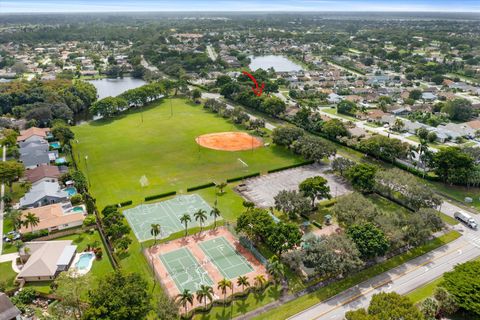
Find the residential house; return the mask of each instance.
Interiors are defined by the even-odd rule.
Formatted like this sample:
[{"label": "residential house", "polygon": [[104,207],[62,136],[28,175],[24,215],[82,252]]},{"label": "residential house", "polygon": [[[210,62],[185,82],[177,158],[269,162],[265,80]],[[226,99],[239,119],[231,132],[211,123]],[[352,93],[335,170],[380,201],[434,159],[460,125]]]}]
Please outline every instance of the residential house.
[{"label": "residential house", "polygon": [[17,142],[22,143],[20,142],[25,142],[43,140],[47,139],[51,136],[50,132],[50,128],[43,128],[31,127],[31,128],[24,130],[20,131],[20,135],[17,138]]},{"label": "residential house", "polygon": [[339,95],[335,93],[332,93],[328,95],[327,100],[330,103],[335,104],[340,102],[343,98]]},{"label": "residential house", "polygon": [[20,142],[20,160],[24,165],[28,169],[32,169],[40,165],[45,164],[49,164],[52,159],[50,154],[49,147],[49,143],[45,140],[36,140],[25,142]]},{"label": "residential house", "polygon": [[454,140],[459,138],[462,137],[470,138],[471,139],[475,137],[475,131],[476,131],[464,124],[446,123],[448,124],[437,126],[437,130],[447,135],[450,139]]},{"label": "residential house", "polygon": [[33,186],[20,200],[20,208],[38,207],[42,206],[66,201],[69,197],[68,192],[61,190],[60,185],[56,182],[47,182],[43,181]]},{"label": "residential house", "polygon": [[21,312],[20,311],[10,300],[8,296],[4,293],[0,293],[0,320],[7,320],[20,319]]},{"label": "residential house", "polygon": [[[36,226],[28,227],[23,226],[19,229],[20,233],[34,232],[43,230],[54,231],[77,227],[82,225],[86,214],[82,207],[78,206],[74,209],[70,203],[63,204],[55,203],[55,204],[24,210],[22,216],[32,213],[39,218],[39,222]],[[76,209],[80,207],[80,210]]]},{"label": "residential house", "polygon": [[20,255],[26,262],[21,271],[17,276],[17,280],[21,282],[32,282],[54,280],[60,272],[68,270],[75,256],[77,247],[76,245],[72,245],[72,240],[63,240],[61,241],[37,241],[27,242],[20,252]]},{"label": "residential house", "polygon": [[433,101],[437,99],[437,96],[434,94],[430,92],[423,92],[422,95],[422,99],[428,101]]},{"label": "residential house", "polygon": [[59,178],[61,174],[59,169],[57,166],[53,166],[45,164],[42,164],[37,167],[33,169],[25,171],[25,177],[33,186],[41,182],[58,182],[58,178]]},{"label": "residential house", "polygon": [[366,120],[370,122],[381,122],[382,118],[386,115],[386,113],[379,109],[375,109],[368,111],[365,116]]}]

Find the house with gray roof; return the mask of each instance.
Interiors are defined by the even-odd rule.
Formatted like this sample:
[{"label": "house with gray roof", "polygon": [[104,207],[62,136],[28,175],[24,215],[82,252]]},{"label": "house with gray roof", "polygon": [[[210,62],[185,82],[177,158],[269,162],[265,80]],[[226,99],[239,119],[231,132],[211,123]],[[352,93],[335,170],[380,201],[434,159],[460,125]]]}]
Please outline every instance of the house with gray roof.
[{"label": "house with gray roof", "polygon": [[20,207],[23,208],[34,207],[38,207],[61,202],[68,200],[69,196],[67,191],[62,190],[58,182],[43,181],[31,187],[31,189],[20,200]]},{"label": "house with gray roof", "polygon": [[20,311],[10,300],[8,296],[4,293],[0,293],[0,320],[7,320],[20,319],[21,312]]},{"label": "house with gray roof", "polygon": [[35,168],[40,165],[45,164],[49,164],[52,159],[55,160],[55,152],[49,152],[49,144],[46,140],[38,140],[26,142],[19,142],[20,150],[20,160],[24,165],[27,169],[31,169]]},{"label": "house with gray roof", "polygon": [[[24,248],[21,249],[20,254],[21,256],[26,262],[21,271],[17,276],[17,280],[21,282],[32,282],[54,280],[60,272],[68,270],[76,254],[77,245],[72,245],[72,240],[63,240],[59,241],[34,241],[26,243]],[[24,249],[28,247],[28,251]]]}]

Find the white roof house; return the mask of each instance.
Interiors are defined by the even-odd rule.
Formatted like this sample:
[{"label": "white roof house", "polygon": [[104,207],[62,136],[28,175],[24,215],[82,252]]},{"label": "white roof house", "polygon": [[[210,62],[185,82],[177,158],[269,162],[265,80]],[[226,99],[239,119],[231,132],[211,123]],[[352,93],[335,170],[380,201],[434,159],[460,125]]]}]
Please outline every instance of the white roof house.
[{"label": "white roof house", "polygon": [[73,240],[64,240],[60,241],[34,241],[26,243],[25,247],[29,250],[22,249],[20,253],[23,256],[28,257],[28,259],[21,271],[17,276],[17,280],[32,281],[36,281],[53,280],[62,271],[68,270],[75,255],[77,246],[71,244]]}]

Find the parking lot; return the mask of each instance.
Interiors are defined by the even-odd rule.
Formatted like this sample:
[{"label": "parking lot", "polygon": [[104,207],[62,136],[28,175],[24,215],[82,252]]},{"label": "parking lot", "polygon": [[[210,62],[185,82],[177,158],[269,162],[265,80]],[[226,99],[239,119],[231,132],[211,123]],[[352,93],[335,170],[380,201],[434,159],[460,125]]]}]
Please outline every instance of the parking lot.
[{"label": "parking lot", "polygon": [[256,206],[266,208],[274,206],[274,198],[281,190],[298,190],[298,185],[307,178],[317,176],[322,176],[327,180],[330,188],[332,197],[337,197],[352,192],[351,188],[343,182],[341,178],[332,173],[325,173],[331,169],[330,165],[318,164],[304,166],[274,173],[246,180],[245,185],[237,189],[241,194],[250,201],[254,202]]}]

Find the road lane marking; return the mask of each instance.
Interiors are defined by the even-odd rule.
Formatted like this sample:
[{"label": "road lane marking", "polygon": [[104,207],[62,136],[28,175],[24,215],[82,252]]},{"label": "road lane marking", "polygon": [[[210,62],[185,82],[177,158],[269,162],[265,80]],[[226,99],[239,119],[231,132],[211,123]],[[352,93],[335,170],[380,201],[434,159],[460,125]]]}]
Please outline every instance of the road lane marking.
[{"label": "road lane marking", "polygon": [[[369,293],[380,288],[386,284],[394,281],[412,272],[417,270],[422,267],[434,261],[436,261],[456,251],[460,250],[466,246],[471,243],[464,244],[466,245],[459,246],[454,249],[448,251],[435,258],[432,258],[422,263],[421,264],[401,273],[397,276],[391,279],[385,280],[376,285],[375,285],[368,289],[338,304],[334,307],[320,314],[311,320],[316,320],[333,311],[347,304],[348,304]],[[301,313],[296,314],[300,315],[303,313],[308,312],[309,308]],[[329,300],[327,299],[321,303]],[[388,270],[387,273],[392,270]],[[296,316],[295,315],[292,317],[290,319]],[[314,308],[314,306],[310,308]]]}]

